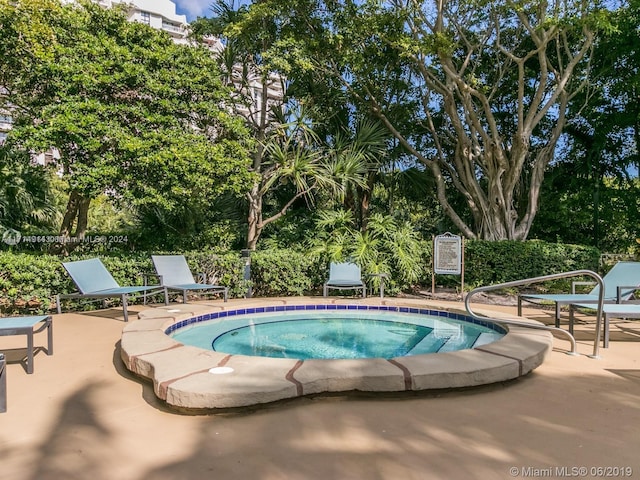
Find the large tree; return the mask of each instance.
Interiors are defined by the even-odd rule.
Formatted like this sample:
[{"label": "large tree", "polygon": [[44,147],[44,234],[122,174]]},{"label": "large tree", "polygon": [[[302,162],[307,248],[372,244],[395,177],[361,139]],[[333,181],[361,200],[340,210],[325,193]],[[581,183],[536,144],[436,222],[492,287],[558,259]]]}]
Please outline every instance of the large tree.
[{"label": "large tree", "polygon": [[[307,26],[297,43],[285,38],[280,44],[283,53],[308,65],[318,78],[339,79],[357,103],[368,105],[404,148],[432,173],[436,183],[436,195],[445,213],[462,233],[469,238],[525,240],[537,212],[540,187],[564,127],[569,100],[585,85],[597,23],[594,5],[570,0],[539,1],[503,0],[499,2],[456,0],[418,1],[414,0],[313,2],[298,0],[280,8],[281,15]],[[466,213],[455,206],[464,200]],[[396,88],[388,88],[393,77]]]},{"label": "large tree", "polygon": [[[63,172],[71,185],[68,206],[60,231],[61,235],[82,237],[86,231],[89,201],[103,191],[141,208],[167,211],[184,217],[207,211],[204,207],[217,196],[229,192],[240,195],[249,182],[246,131],[241,120],[230,112],[232,102],[230,92],[221,82],[216,63],[206,49],[176,44],[166,34],[139,23],[128,22],[122,9],[104,9],[90,2],[65,5],[44,0],[1,1],[3,28],[7,25],[14,56],[25,52],[20,62],[5,60],[2,66],[16,78],[7,82],[7,95],[16,119],[11,137],[26,148],[35,151],[54,147],[60,152]],[[29,32],[31,23],[43,26],[39,36]]]},{"label": "large tree", "polygon": [[369,129],[365,139],[363,130],[346,143],[342,135],[329,145],[316,132],[316,124],[306,108],[288,92],[290,65],[285,59],[278,57],[278,43],[284,38],[302,33],[267,2],[258,1],[250,6],[236,6],[234,0],[221,0],[213,4],[214,17],[197,21],[192,25],[195,38],[202,40],[212,36],[224,39],[224,47],[219,50],[218,59],[227,85],[235,89],[235,110],[245,118],[256,142],[252,154],[251,172],[255,174],[253,184],[246,194],[247,206],[247,248],[254,250],[265,228],[283,217],[299,201],[312,203],[317,190],[329,190],[341,198],[351,186],[364,187],[368,159],[377,146],[373,143],[384,144],[384,137]]}]

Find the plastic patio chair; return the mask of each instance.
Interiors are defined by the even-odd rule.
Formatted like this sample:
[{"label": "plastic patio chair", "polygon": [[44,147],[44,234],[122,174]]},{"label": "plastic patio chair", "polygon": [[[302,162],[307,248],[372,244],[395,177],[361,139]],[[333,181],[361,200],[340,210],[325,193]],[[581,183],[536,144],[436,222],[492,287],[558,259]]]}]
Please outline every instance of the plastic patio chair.
[{"label": "plastic patio chair", "polygon": [[222,293],[225,303],[228,299],[228,288],[206,282],[206,276],[202,273],[198,275],[200,281],[196,282],[184,256],[182,255],[153,255],[152,260],[161,284],[168,290],[181,292],[183,297],[183,303],[188,303],[188,291],[198,291],[202,293]]},{"label": "plastic patio chair", "polygon": [[332,262],[330,265],[329,278],[323,287],[323,295],[324,297],[328,296],[328,290],[331,289],[346,290],[350,289],[355,290],[362,290],[362,297],[366,298],[366,286],[362,279],[361,270],[357,264],[350,262],[336,263]]},{"label": "plastic patio chair", "polygon": [[58,315],[62,312],[60,300],[66,298],[81,299],[96,298],[94,299],[120,298],[123,305],[124,321],[128,323],[128,299],[130,295],[142,294],[146,304],[146,297],[162,293],[164,294],[165,304],[168,302],[166,289],[160,285],[128,286],[120,286],[106,268],[99,258],[63,263],[65,269],[71,277],[79,292],[68,294],[59,294],[56,299]]},{"label": "plastic patio chair", "polygon": [[[618,304],[629,300],[633,295],[635,290],[640,288],[640,262],[618,262],[613,267],[602,279],[604,284],[604,302],[610,304]],[[575,286],[593,284],[593,282],[572,282],[572,292],[567,294],[519,294],[517,303],[518,315],[522,316],[522,301],[537,303],[546,301],[555,302],[555,326],[560,327],[560,309],[561,305],[582,304],[594,304],[598,302],[599,296],[599,286],[597,286],[588,293],[575,293]],[[570,318],[569,331],[573,333],[573,323]]]}]

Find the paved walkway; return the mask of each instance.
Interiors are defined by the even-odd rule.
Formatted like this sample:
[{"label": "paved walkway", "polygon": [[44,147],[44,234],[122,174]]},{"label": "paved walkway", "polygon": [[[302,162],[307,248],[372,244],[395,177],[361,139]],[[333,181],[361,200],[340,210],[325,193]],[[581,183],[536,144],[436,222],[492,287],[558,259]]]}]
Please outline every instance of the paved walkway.
[{"label": "paved walkway", "polygon": [[[299,399],[252,411],[191,417],[170,412],[157,400],[149,384],[131,375],[120,361],[119,342],[123,326],[121,310],[111,309],[90,314],[54,315],[55,354],[50,357],[41,352],[35,356],[35,373],[29,376],[18,360],[23,353],[24,337],[0,337],[0,349],[8,354],[8,412],[0,414],[0,479],[23,480],[166,480],[181,479],[262,480],[335,479],[340,480],[564,478],[570,476],[582,478],[630,477],[614,468],[631,468],[632,478],[640,478],[640,322],[613,322],[611,346],[601,350],[601,360],[586,358],[592,352],[593,324],[578,325],[577,338],[582,357],[565,356],[567,341],[556,338],[553,351],[541,367],[523,379],[477,389],[431,394],[354,398],[341,396]],[[527,316],[551,323],[552,311],[526,310]],[[38,334],[36,344],[46,342]]]}]

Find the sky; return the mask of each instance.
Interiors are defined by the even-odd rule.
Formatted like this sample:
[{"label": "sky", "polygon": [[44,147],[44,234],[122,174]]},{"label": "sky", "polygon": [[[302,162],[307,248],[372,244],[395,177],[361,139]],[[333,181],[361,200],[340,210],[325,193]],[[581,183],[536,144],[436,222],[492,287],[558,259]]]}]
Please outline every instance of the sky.
[{"label": "sky", "polygon": [[[176,5],[176,10],[178,14],[185,14],[189,22],[195,20],[198,16],[203,17],[209,17],[211,14],[211,6],[215,0],[173,0]],[[235,0],[236,6],[250,3],[250,0]]]}]

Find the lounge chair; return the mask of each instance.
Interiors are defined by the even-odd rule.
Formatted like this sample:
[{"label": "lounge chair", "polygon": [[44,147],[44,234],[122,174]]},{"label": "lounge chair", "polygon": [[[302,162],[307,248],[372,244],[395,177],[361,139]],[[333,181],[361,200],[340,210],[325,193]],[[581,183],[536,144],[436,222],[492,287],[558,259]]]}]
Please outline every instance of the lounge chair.
[{"label": "lounge chair", "polygon": [[130,295],[143,294],[145,304],[147,297],[163,293],[167,304],[167,293],[164,287],[160,285],[128,286],[120,286],[98,258],[92,259],[63,263],[64,268],[68,272],[79,291],[69,294],[58,294],[56,300],[58,313],[61,314],[61,299],[69,298],[74,299],[87,299],[92,298],[97,299],[120,298],[122,303],[124,315],[124,321],[128,323],[128,299]]},{"label": "lounge chair", "polygon": [[[608,304],[628,301],[633,295],[635,290],[640,288],[640,262],[619,262],[603,277],[604,289],[604,302]],[[522,313],[522,301],[537,303],[547,301],[555,303],[555,326],[560,327],[560,309],[561,305],[582,304],[596,304],[599,300],[599,287],[597,286],[588,293],[575,293],[575,287],[579,285],[590,285],[594,282],[573,282],[571,294],[522,294],[518,296],[517,310],[520,317]],[[570,322],[569,329],[573,334],[573,322]]]},{"label": "lounge chair", "polygon": [[188,303],[188,291],[198,291],[204,293],[222,293],[225,303],[228,299],[228,288],[221,286],[207,283],[205,274],[199,274],[198,279],[201,282],[196,282],[184,256],[182,255],[153,255],[152,260],[161,284],[168,290],[178,291],[182,293],[184,303]]},{"label": "lounge chair", "polygon": [[327,298],[329,289],[348,290],[362,290],[362,297],[366,298],[366,286],[362,279],[361,270],[359,266],[351,262],[335,263],[330,264],[329,278],[323,287],[323,296]]},{"label": "lounge chair", "polygon": [[47,355],[53,355],[53,343],[52,316],[43,315],[41,316],[12,317],[0,318],[0,336],[19,335],[27,335],[27,373],[32,374],[34,370],[34,334],[47,329],[48,338]]}]

